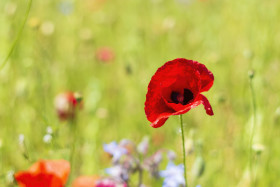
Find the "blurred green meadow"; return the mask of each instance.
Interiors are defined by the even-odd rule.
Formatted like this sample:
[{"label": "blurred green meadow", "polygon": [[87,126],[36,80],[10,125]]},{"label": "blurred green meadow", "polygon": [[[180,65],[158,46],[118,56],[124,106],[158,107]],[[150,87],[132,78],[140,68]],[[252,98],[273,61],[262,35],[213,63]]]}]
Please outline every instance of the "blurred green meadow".
[{"label": "blurred green meadow", "polygon": [[[99,174],[103,176],[105,168],[110,166],[110,160],[104,153],[102,145],[115,140],[129,139],[137,143],[146,135],[150,138],[150,153],[160,148],[173,149],[177,154],[176,163],[182,163],[179,116],[172,116],[163,127],[156,129],[150,127],[144,111],[144,104],[148,84],[155,71],[167,61],[180,57],[195,60],[204,64],[213,72],[215,79],[213,87],[205,94],[212,105],[215,116],[208,116],[202,105],[183,115],[189,149],[197,142],[202,142],[202,154],[205,164],[205,172],[194,180],[192,169],[197,155],[196,150],[187,156],[188,174],[191,185],[199,184],[203,187],[249,187],[250,180],[248,159],[253,120],[253,107],[248,74],[250,70],[254,71],[252,83],[256,99],[256,120],[253,141],[254,145],[253,170],[256,176],[254,186],[263,187],[280,187],[280,151],[279,147],[280,137],[280,51],[279,47],[280,37],[280,1],[274,0],[101,0],[46,0],[38,1],[34,0],[22,34],[6,64],[0,71],[0,186],[14,186],[9,182],[7,174],[11,171],[25,170],[38,159],[68,159],[73,138],[70,126],[67,122],[61,122],[57,117],[54,106],[54,99],[57,94],[66,91],[78,91],[83,95],[84,105],[78,116],[77,123],[78,133],[77,154],[75,158],[74,176]],[[16,38],[26,15],[28,0],[0,0],[0,67],[8,54],[13,42]],[[107,62],[103,62],[97,58],[97,50],[104,47],[110,48],[113,52],[113,58]],[[144,183],[148,186],[162,186],[162,180],[155,180],[145,174]],[[54,132],[51,142],[43,142],[47,127],[51,127]],[[25,135],[25,149],[19,144],[19,134]],[[166,163],[162,163],[161,169],[166,168]]]}]

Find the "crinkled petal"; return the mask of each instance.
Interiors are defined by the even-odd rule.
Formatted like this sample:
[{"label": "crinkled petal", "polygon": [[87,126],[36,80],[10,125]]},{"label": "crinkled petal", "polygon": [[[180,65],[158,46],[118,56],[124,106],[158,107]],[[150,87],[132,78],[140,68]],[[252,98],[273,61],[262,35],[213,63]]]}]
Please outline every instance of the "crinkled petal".
[{"label": "crinkled petal", "polygon": [[214,81],[214,77],[213,73],[206,68],[206,66],[196,61],[194,61],[194,63],[196,66],[196,67],[200,74],[201,84],[200,92],[204,92],[209,90],[212,86]]},{"label": "crinkled petal", "polygon": [[204,109],[205,109],[207,114],[211,116],[214,115],[212,108],[208,100],[204,95],[200,94],[199,96],[201,101],[202,101],[203,106],[204,104]]}]

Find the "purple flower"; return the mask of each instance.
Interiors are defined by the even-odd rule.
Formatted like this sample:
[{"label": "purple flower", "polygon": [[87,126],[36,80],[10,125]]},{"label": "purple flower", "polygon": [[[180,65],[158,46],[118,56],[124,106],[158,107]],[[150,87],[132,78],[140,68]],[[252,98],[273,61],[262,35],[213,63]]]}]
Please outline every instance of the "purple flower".
[{"label": "purple flower", "polygon": [[167,152],[167,156],[169,160],[170,161],[174,161],[176,157],[176,153],[174,151],[170,150]]},{"label": "purple flower", "polygon": [[166,170],[160,171],[160,176],[165,179],[164,180],[163,187],[179,187],[181,185],[185,185],[184,174],[184,166],[181,164],[177,166],[172,162],[169,162],[167,166]]},{"label": "purple flower", "polygon": [[123,181],[127,181],[129,179],[128,170],[120,165],[117,165],[110,168],[107,168],[105,171],[107,174],[116,179]]},{"label": "purple flower", "polygon": [[96,187],[127,187],[126,183],[125,183],[118,181],[115,180],[110,178],[106,178],[102,179],[98,181],[97,180]]},{"label": "purple flower", "polygon": [[127,150],[123,147],[119,145],[114,141],[115,142],[112,142],[108,144],[104,144],[103,147],[104,151],[112,155],[113,157],[112,161],[115,163],[119,161],[122,155],[127,154]]}]

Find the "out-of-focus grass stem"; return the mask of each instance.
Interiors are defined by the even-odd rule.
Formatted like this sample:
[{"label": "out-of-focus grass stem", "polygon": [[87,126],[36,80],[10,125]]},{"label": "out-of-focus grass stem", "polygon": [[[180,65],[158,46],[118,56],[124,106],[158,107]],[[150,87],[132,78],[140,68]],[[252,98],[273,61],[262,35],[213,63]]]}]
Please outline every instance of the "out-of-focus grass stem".
[{"label": "out-of-focus grass stem", "polygon": [[183,156],[184,170],[185,186],[186,187],[187,187],[187,173],[186,162],[186,158],[185,143],[184,133],[183,122],[182,115],[180,115],[179,118],[180,118],[181,132],[182,140]]},{"label": "out-of-focus grass stem", "polygon": [[29,0],[29,1],[26,12],[24,18],[24,19],[21,26],[20,27],[19,31],[13,43],[12,44],[10,49],[6,57],[0,65],[0,70],[2,70],[5,66],[7,64],[8,60],[10,57],[14,49],[20,38],[22,34],[22,32],[26,23],[27,19],[29,15],[32,3],[32,0]]},{"label": "out-of-focus grass stem", "polygon": [[75,169],[75,165],[74,158],[75,158],[76,146],[78,138],[78,134],[77,119],[75,118],[71,120],[70,125],[71,130],[71,134],[73,134],[73,142],[71,146],[69,161],[70,161],[71,170],[68,181],[68,185],[67,186],[69,185],[72,180],[73,174]]},{"label": "out-of-focus grass stem", "polygon": [[253,110],[253,119],[251,131],[250,137],[249,148],[249,161],[250,175],[251,179],[250,182],[251,186],[255,186],[255,182],[253,171],[253,150],[252,150],[254,134],[255,134],[256,118],[256,101],[255,94],[253,86],[254,71],[250,71],[249,74],[249,83],[251,94],[251,98]]}]

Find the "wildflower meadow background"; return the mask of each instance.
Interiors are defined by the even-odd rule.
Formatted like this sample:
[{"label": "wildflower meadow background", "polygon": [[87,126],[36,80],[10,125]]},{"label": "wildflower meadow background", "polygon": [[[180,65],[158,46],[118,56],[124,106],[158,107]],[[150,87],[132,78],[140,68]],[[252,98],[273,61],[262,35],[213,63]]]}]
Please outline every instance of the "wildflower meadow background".
[{"label": "wildflower meadow background", "polygon": [[[249,186],[274,187],[280,186],[280,126],[280,86],[279,82],[280,58],[279,42],[280,38],[280,1],[274,0],[105,0],[33,0],[31,5],[29,0],[0,0],[0,186],[17,186],[12,176],[18,171],[27,170],[31,164],[40,159],[63,159],[68,160],[75,141],[75,153],[71,167],[71,182],[78,176],[86,175],[109,176],[108,168],[112,167],[111,148],[106,151],[106,145],[114,141],[118,143],[125,139],[137,145],[144,140],[148,148],[146,158],[160,150],[164,150],[163,158],[158,166],[160,171],[170,171],[167,166],[170,158],[166,152],[174,153],[174,164],[182,164],[182,152],[179,116],[172,116],[161,128],[153,129],[146,118],[144,108],[148,84],[155,71],[166,62],[180,57],[195,60],[206,65],[215,76],[214,86],[205,94],[213,108],[214,116],[206,115],[202,104],[183,115],[185,127],[189,186],[214,187],[245,187]],[[61,120],[57,114],[55,99],[59,94],[66,92],[78,92],[83,102],[76,108],[75,120]],[[161,177],[152,177],[148,172],[143,172],[143,184],[148,187],[162,186],[165,172],[161,172]],[[132,174],[130,178],[130,186],[138,186],[138,174]],[[252,157],[250,170],[250,153]]]}]

